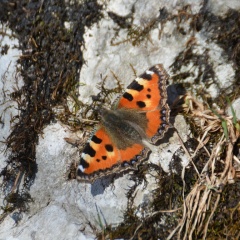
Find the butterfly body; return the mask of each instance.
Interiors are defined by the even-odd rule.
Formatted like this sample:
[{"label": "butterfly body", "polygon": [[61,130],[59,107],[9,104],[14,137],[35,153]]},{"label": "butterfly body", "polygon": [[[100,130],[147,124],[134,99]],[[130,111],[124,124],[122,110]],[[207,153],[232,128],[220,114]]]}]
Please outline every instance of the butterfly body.
[{"label": "butterfly body", "polygon": [[86,145],[81,156],[77,174],[79,180],[84,180],[93,181],[97,178],[113,173],[136,168],[141,162],[149,157],[152,148],[151,146],[156,144],[161,139],[168,128],[169,108],[167,104],[166,82],[168,76],[162,65],[158,64],[150,68],[137,78],[127,87],[126,91],[112,110],[108,110],[103,107],[100,111],[101,121],[99,127]]},{"label": "butterfly body", "polygon": [[147,125],[147,120],[145,114],[141,114],[140,112],[135,111],[131,111],[124,109],[112,110],[108,110],[104,109],[103,113],[101,113],[101,124],[108,134],[118,149],[125,149],[129,146],[135,143],[141,143],[143,139],[147,138],[144,130]]}]

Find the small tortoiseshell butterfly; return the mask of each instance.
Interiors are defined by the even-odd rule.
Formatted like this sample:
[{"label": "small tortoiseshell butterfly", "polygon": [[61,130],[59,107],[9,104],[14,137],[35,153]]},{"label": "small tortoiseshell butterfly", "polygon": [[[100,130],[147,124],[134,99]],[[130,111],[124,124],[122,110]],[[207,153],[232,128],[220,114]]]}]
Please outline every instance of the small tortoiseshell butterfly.
[{"label": "small tortoiseshell butterfly", "polygon": [[117,173],[130,169],[136,169],[139,164],[148,158],[151,152],[152,146],[157,144],[169,127],[169,116],[170,110],[167,101],[166,83],[168,75],[162,65],[158,64],[150,68],[137,78],[127,87],[126,91],[119,100],[115,107],[110,110],[104,108],[100,110],[101,121],[98,128],[86,145],[82,153],[76,177],[80,180],[93,181],[97,178],[110,174]]}]

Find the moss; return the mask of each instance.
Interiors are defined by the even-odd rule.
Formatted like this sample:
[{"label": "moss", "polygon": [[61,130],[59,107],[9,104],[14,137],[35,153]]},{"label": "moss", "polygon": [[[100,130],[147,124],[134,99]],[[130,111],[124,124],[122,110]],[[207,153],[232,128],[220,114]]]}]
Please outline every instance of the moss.
[{"label": "moss", "polygon": [[[13,119],[13,126],[10,134],[6,141],[7,148],[12,152],[7,161],[7,167],[2,172],[4,192],[8,192],[7,188],[9,181],[15,182],[19,174],[23,176],[24,182],[23,191],[27,192],[34,181],[37,172],[36,151],[36,146],[38,142],[38,136],[42,132],[43,128],[57,117],[53,111],[54,107],[60,105],[65,106],[65,115],[69,117],[70,113],[67,108],[66,99],[68,95],[76,96],[79,72],[84,62],[81,49],[79,46],[84,45],[83,37],[85,26],[89,27],[100,19],[102,6],[95,1],[84,1],[80,4],[79,1],[19,1],[11,3],[5,1],[1,1],[0,6],[1,12],[0,17],[0,21],[8,25],[13,31],[19,42],[19,49],[23,52],[18,61],[19,66],[18,70],[23,79],[24,85],[22,88],[11,94],[12,99],[18,102],[19,115]],[[11,204],[11,211],[19,208],[19,204]],[[66,29],[64,25],[67,21],[72,23],[70,29]],[[6,47],[1,50],[7,52]],[[5,199],[9,203],[10,198]],[[20,209],[24,212],[24,207]]]},{"label": "moss", "polygon": [[240,223],[240,182],[238,179],[234,184],[228,185],[224,188],[221,199],[218,206],[215,214],[212,220],[208,230],[208,239],[217,239],[215,238],[222,239],[239,239],[240,235],[239,229]]}]

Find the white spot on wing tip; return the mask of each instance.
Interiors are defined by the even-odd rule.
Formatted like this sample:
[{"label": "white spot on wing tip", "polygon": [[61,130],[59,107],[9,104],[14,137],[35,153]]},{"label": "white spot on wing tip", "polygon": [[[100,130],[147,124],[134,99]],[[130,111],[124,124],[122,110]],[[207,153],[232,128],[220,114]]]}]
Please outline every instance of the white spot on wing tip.
[{"label": "white spot on wing tip", "polygon": [[149,70],[147,70],[146,73],[152,75],[155,73]]},{"label": "white spot on wing tip", "polygon": [[85,170],[82,165],[79,165],[78,168],[81,172],[84,172]]}]

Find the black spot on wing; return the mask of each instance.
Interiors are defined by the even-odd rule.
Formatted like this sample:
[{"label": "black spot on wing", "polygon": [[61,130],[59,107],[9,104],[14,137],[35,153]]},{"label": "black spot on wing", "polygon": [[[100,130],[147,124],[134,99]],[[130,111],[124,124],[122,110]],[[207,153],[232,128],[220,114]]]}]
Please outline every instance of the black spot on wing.
[{"label": "black spot on wing", "polygon": [[105,147],[105,149],[109,152],[113,152],[113,146],[110,144],[106,144]]},{"label": "black spot on wing", "polygon": [[144,89],[144,86],[140,84],[135,80],[126,88],[130,89],[135,90],[140,92],[141,91]]},{"label": "black spot on wing", "polygon": [[154,66],[150,68],[149,67],[149,71],[151,71],[159,75],[159,68],[156,67],[156,65]]},{"label": "black spot on wing", "polygon": [[95,135],[93,135],[92,139],[91,139],[94,143],[99,144],[102,142],[102,139],[99,138]]},{"label": "black spot on wing", "polygon": [[140,78],[142,78],[146,80],[151,80],[152,78],[151,74],[147,74],[145,71],[144,73],[140,75]]},{"label": "black spot on wing", "polygon": [[149,88],[146,90],[149,92],[151,92],[151,89]]},{"label": "black spot on wing", "polygon": [[96,153],[96,151],[91,147],[89,143],[88,142],[83,152],[86,154],[91,155],[89,156],[94,157]]},{"label": "black spot on wing", "polygon": [[102,156],[102,159],[105,160],[107,159],[107,156]]},{"label": "black spot on wing", "polygon": [[123,95],[124,98],[130,101],[134,100],[133,99],[133,96],[127,92],[126,91]]},{"label": "black spot on wing", "polygon": [[149,99],[152,97],[150,96],[152,95],[148,94],[145,96]]},{"label": "black spot on wing", "polygon": [[83,175],[83,173],[78,167],[77,174],[79,176]]},{"label": "black spot on wing", "polygon": [[89,167],[89,163],[82,158],[80,160],[80,165],[85,169]]},{"label": "black spot on wing", "polygon": [[138,101],[135,103],[139,106],[138,107],[142,108],[146,107],[146,104],[142,101]]},{"label": "black spot on wing", "polygon": [[100,162],[100,159],[96,159],[97,162]]}]

